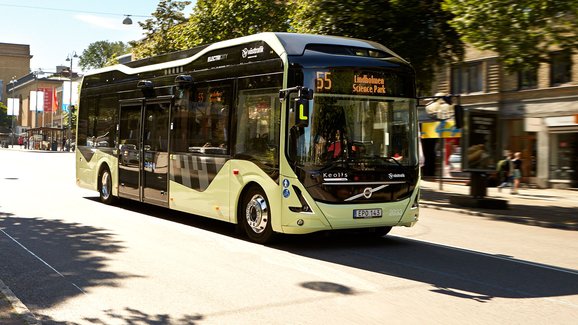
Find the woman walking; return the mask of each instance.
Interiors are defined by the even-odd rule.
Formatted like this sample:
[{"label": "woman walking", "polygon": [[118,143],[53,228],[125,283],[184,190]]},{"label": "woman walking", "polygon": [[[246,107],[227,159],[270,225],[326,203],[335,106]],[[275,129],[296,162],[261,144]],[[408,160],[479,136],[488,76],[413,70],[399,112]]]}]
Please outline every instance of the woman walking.
[{"label": "woman walking", "polygon": [[514,194],[518,194],[518,191],[522,174],[521,170],[522,168],[521,152],[517,152],[514,154],[514,158],[512,161],[513,171],[514,185],[511,193]]}]

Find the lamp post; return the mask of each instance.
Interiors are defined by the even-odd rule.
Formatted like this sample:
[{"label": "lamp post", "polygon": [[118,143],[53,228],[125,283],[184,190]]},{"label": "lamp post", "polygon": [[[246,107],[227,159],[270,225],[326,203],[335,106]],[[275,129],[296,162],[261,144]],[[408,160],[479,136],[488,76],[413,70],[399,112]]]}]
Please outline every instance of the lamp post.
[{"label": "lamp post", "polygon": [[10,81],[12,93],[12,99],[11,97],[12,105],[11,125],[12,126],[11,135],[11,145],[13,149],[14,139],[14,129],[15,127],[14,122],[14,118],[16,107],[16,101],[14,96],[15,92],[15,85],[17,81],[15,76],[13,76]]},{"label": "lamp post", "polygon": [[72,92],[73,86],[72,82],[73,74],[72,67],[73,69],[73,62],[74,58],[78,58],[78,56],[74,50],[73,52],[68,55],[66,59],[66,61],[70,61],[70,68],[69,73],[70,73],[69,77],[70,81],[69,103],[68,110],[68,122],[66,146],[68,147],[67,152],[70,148],[70,144],[72,143],[71,138],[71,129],[73,109],[72,100]]}]

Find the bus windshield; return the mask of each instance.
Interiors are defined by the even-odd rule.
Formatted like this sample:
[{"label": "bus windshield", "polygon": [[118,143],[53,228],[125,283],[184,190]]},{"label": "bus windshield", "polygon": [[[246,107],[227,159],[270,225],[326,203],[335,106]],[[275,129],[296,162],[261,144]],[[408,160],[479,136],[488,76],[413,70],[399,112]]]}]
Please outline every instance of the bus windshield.
[{"label": "bus windshield", "polygon": [[298,165],[307,169],[321,169],[339,162],[345,162],[349,164],[374,166],[391,165],[415,166],[418,162],[417,149],[417,127],[415,123],[415,100],[411,98],[403,98],[368,96],[327,94],[315,94],[310,119],[310,125],[305,128],[292,127],[289,145],[289,150],[292,160]]}]

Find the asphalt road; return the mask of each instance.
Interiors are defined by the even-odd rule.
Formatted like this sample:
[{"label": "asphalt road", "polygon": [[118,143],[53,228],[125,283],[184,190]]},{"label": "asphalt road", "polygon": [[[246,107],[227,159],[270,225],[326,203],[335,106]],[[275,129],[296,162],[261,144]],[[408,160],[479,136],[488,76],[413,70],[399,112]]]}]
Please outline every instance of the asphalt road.
[{"label": "asphalt road", "polygon": [[73,155],[64,153],[37,153],[0,150],[0,278],[44,324],[406,324],[496,324],[574,324],[578,316],[578,232],[522,225],[431,209],[423,209],[417,227],[394,229],[389,236],[374,241],[347,235],[288,236],[270,247],[254,244],[237,235],[231,225],[146,205],[124,202],[116,206],[105,206],[96,200],[98,194],[75,187]]}]

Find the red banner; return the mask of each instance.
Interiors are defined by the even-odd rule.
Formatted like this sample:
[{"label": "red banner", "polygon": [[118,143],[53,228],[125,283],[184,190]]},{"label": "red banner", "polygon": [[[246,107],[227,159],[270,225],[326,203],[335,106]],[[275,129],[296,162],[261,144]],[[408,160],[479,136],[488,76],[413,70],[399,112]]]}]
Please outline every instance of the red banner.
[{"label": "red banner", "polygon": [[50,112],[54,111],[53,100],[53,88],[38,88],[38,91],[42,91],[44,94],[44,112]]}]

